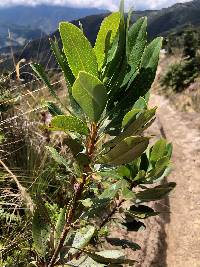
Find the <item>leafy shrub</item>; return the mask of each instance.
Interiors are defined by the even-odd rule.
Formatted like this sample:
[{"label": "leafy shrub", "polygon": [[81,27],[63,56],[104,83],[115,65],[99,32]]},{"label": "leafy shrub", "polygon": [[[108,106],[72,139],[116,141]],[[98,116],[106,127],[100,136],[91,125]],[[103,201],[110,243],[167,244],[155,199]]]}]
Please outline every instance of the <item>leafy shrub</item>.
[{"label": "leafy shrub", "polygon": [[192,29],[188,29],[184,34],[184,38],[183,45],[184,49],[183,50],[183,57],[185,57],[191,59],[195,58],[197,52],[198,46],[198,37],[196,35],[194,30]]},{"label": "leafy shrub", "polygon": [[[174,64],[170,66],[167,72],[163,77],[161,80],[161,86],[165,87],[166,88],[171,88],[176,92],[180,92],[182,91],[192,83],[198,75],[200,70],[200,59],[198,55],[197,57],[198,42],[198,38],[197,34],[194,29],[190,28],[188,28],[180,34],[183,39],[181,44],[179,45],[184,48],[183,49],[182,57],[185,59],[179,63]],[[169,35],[169,40],[173,40],[176,39],[174,35],[170,36]]]},{"label": "leafy shrub", "polygon": [[[64,157],[58,146],[48,145],[47,150],[56,163],[64,168],[65,174],[63,181],[63,187],[68,183],[71,188],[64,197],[63,203],[53,203],[42,192],[32,195],[34,206],[32,225],[33,253],[33,260],[29,266],[46,266],[51,267],[59,265],[74,266],[120,266],[124,264],[134,265],[135,260],[125,258],[124,252],[119,250],[108,250],[98,251],[95,245],[100,243],[107,234],[113,222],[113,215],[120,213],[116,222],[129,231],[135,231],[145,227],[144,220],[149,217],[158,215],[157,211],[149,207],[146,203],[158,200],[165,196],[175,187],[175,183],[157,184],[168,174],[172,149],[172,145],[167,143],[164,139],[157,141],[153,146],[149,146],[150,137],[146,136],[144,132],[155,120],[156,107],[148,109],[149,90],[155,77],[162,42],[162,38],[157,38],[148,45],[146,32],[147,24],[146,18],[141,18],[129,28],[130,15],[125,19],[122,2],[120,12],[113,13],[104,20],[99,31],[94,49],[90,44],[80,29],[68,22],[61,22],[59,28],[63,49],[63,53],[60,49],[56,40],[51,42],[52,49],[65,77],[70,105],[66,107],[55,91],[41,65],[33,64],[32,67],[48,88],[60,107],[51,102],[48,107],[53,117],[48,130],[63,132],[65,145],[68,147],[70,154],[69,158]],[[119,246],[123,244],[134,250],[140,249],[139,245],[126,240],[115,238],[114,243]]]},{"label": "leafy shrub", "polygon": [[200,62],[198,57],[193,59],[183,61],[180,63],[174,64],[170,66],[166,74],[162,77],[161,81],[161,85],[165,88],[171,88],[176,92],[180,92],[182,91],[192,83],[193,83],[196,77],[198,76],[200,68]]}]

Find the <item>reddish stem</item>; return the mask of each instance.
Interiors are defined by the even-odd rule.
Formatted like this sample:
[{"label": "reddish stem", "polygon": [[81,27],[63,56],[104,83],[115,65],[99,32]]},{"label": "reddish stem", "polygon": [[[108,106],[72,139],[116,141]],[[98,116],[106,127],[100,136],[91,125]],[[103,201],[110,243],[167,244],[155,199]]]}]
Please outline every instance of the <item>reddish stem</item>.
[{"label": "reddish stem", "polygon": [[[68,233],[72,224],[75,212],[77,202],[81,199],[82,192],[83,192],[87,177],[91,170],[89,165],[87,166],[85,166],[84,171],[81,182],[78,186],[76,190],[72,205],[68,213],[64,228],[61,236],[60,241],[56,249],[55,250],[48,267],[53,267],[63,246]],[[97,126],[94,122],[93,124],[92,122],[91,129],[87,144],[87,153],[90,159],[91,159],[95,148],[95,146],[97,135]]]}]

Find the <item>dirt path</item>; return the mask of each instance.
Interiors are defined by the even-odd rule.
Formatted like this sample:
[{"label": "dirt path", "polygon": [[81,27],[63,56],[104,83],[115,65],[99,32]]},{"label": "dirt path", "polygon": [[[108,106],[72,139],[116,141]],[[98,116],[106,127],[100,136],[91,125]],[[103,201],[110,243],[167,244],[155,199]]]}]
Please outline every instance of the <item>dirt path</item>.
[{"label": "dirt path", "polygon": [[[155,95],[151,98],[151,105],[158,106],[157,117],[158,117],[157,126],[162,125],[168,141],[172,142],[174,147],[173,159],[173,171],[167,181],[174,181],[178,184],[176,188],[169,198],[170,215],[169,220],[164,226],[165,243],[163,247],[166,252],[162,252],[164,258],[160,257],[160,263],[157,262],[157,266],[168,267],[200,267],[200,129],[200,118],[199,114],[183,114],[178,112],[170,106],[169,102],[164,97]],[[150,266],[155,266],[151,264]]]},{"label": "dirt path", "polygon": [[[167,180],[176,182],[177,186],[171,194],[163,200],[156,203],[152,204],[154,209],[162,213],[158,216],[145,220],[146,230],[137,232],[127,232],[120,229],[120,234],[122,237],[137,243],[141,246],[141,250],[135,252],[130,250],[126,250],[127,255],[131,258],[135,259],[139,262],[134,267],[200,267],[200,117],[198,113],[182,113],[173,108],[167,99],[162,96],[157,95],[153,95],[150,101],[150,106],[157,106],[157,120],[148,131],[150,135],[155,135],[155,139],[159,138],[164,135],[168,141],[173,143],[174,148],[172,161],[173,165],[173,170]],[[119,232],[113,232],[115,238]]]}]

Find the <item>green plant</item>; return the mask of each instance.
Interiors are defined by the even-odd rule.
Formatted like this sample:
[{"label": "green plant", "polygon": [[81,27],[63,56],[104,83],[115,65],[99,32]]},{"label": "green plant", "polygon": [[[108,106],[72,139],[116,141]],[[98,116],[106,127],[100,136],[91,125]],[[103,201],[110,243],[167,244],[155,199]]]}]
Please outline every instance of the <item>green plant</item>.
[{"label": "green plant", "polygon": [[174,33],[168,36],[168,41],[165,45],[166,49],[169,45],[177,47],[183,49],[182,55],[183,59],[180,63],[172,64],[162,78],[160,83],[165,89],[170,88],[176,92],[181,92],[192,83],[194,82],[195,78],[197,78],[199,74],[200,66],[199,56],[197,55],[198,43],[198,31],[190,27],[182,30],[178,33]]},{"label": "green plant", "polygon": [[[66,170],[65,180],[71,185],[71,189],[66,194],[64,203],[57,208],[41,194],[37,194],[34,198],[35,207],[32,225],[33,247],[35,258],[28,266],[120,266],[124,264],[134,265],[135,260],[125,258],[123,251],[119,250],[107,250],[99,251],[97,244],[106,236],[110,225],[115,222],[131,231],[137,230],[145,226],[142,220],[159,213],[143,203],[161,199],[175,187],[175,183],[165,183],[161,185],[152,186],[168,174],[172,147],[163,139],[159,140],[154,146],[149,146],[150,137],[146,137],[144,132],[155,120],[156,108],[148,109],[149,90],[155,77],[162,42],[162,38],[157,38],[147,45],[147,34],[146,36],[147,18],[141,18],[129,28],[130,15],[125,19],[122,2],[120,12],[113,13],[104,20],[99,31],[94,49],[90,44],[80,29],[68,22],[61,22],[59,28],[63,48],[62,52],[56,40],[51,42],[51,46],[58,63],[63,71],[68,89],[70,104],[67,108],[55,92],[43,69],[39,64],[33,64],[32,68],[44,82],[49,89],[52,95],[60,104],[60,108],[51,102],[49,106],[53,117],[48,129],[52,131],[60,131],[64,133],[64,141],[71,154],[68,158],[64,157],[58,147],[47,146],[50,156]],[[140,249],[139,245],[116,238],[115,243],[119,245],[123,243],[134,250]],[[112,216],[116,214],[120,215],[114,220]],[[122,205],[126,202],[130,207]]]},{"label": "green plant", "polygon": [[196,58],[195,57],[197,52],[198,46],[198,39],[197,35],[193,29],[189,29],[184,33],[183,46],[183,57],[190,59]]},{"label": "green plant", "polygon": [[165,75],[162,77],[161,82],[161,86],[162,86],[167,89],[167,88],[171,88],[176,92],[180,92],[182,91],[192,83],[198,76],[200,68],[199,63],[199,59],[198,57],[193,59],[183,61],[180,63],[175,64],[171,65]]}]

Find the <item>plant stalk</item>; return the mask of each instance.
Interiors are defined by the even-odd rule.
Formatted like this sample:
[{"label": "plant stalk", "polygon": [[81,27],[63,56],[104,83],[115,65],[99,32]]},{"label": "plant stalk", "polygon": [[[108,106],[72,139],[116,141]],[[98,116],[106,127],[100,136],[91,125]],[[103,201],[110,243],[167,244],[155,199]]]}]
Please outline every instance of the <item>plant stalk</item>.
[{"label": "plant stalk", "polygon": [[[61,235],[60,241],[56,249],[55,250],[48,267],[53,267],[63,246],[68,233],[72,224],[75,213],[75,211],[77,203],[81,198],[88,175],[90,171],[90,166],[88,165],[89,166],[85,166],[84,171],[81,182],[76,189],[72,205],[69,210],[66,221],[63,231]],[[91,159],[93,155],[93,153],[95,149],[95,144],[97,136],[97,125],[94,123],[92,123],[91,128],[90,134],[86,145],[88,157]]]}]

